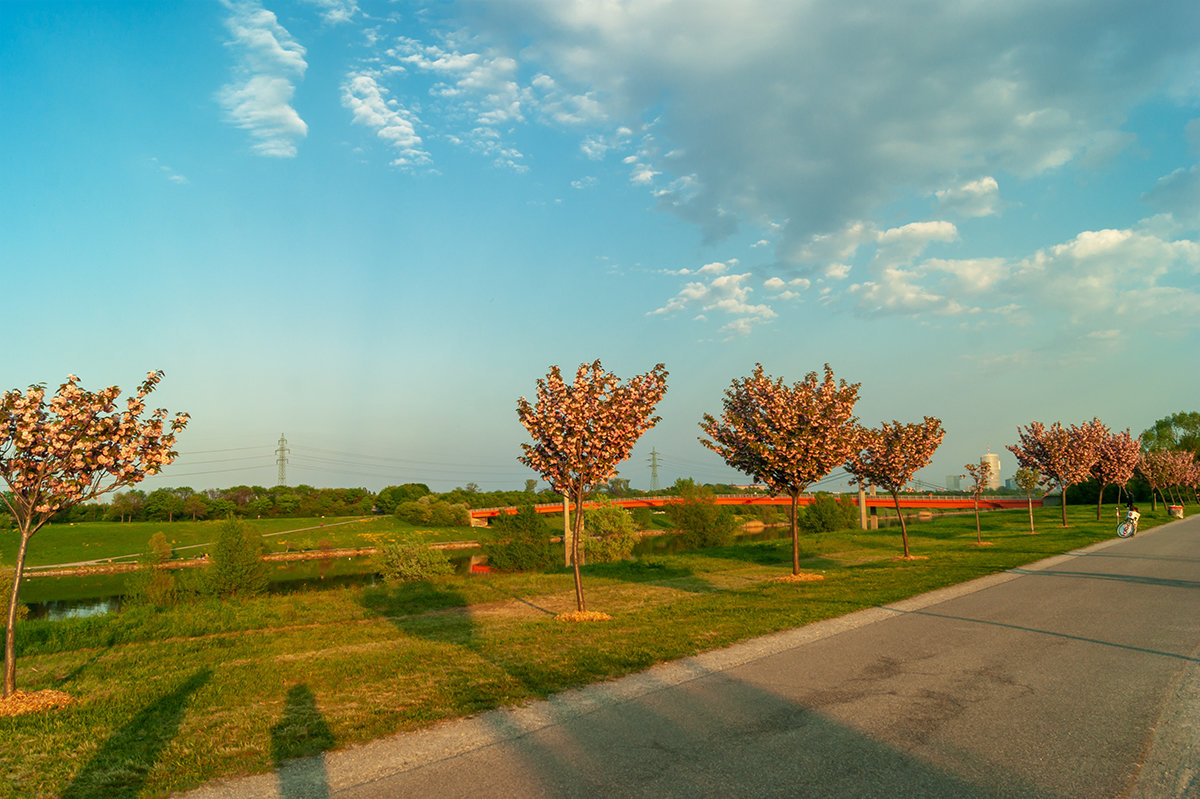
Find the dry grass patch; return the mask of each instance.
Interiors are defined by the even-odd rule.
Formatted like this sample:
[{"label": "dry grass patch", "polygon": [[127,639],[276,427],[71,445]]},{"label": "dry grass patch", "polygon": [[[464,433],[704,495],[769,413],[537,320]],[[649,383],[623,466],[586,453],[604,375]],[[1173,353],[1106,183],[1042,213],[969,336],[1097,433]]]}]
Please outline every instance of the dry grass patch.
[{"label": "dry grass patch", "polygon": [[925,560],[929,559],[928,556],[916,555],[910,555],[906,556],[902,555],[891,558],[892,560],[899,561],[910,561]]}]

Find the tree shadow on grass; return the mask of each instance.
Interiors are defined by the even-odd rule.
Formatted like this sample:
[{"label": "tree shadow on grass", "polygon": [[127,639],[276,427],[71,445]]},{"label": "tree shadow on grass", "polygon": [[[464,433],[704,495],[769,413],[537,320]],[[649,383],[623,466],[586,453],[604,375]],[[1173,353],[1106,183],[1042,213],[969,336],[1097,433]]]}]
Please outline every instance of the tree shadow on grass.
[{"label": "tree shadow on grass", "polygon": [[288,690],[283,717],[271,730],[272,757],[275,765],[282,799],[325,799],[329,796],[328,778],[323,753],[334,748],[336,744],[334,736],[317,708],[315,698],[306,684],[298,684]]},{"label": "tree shadow on grass", "polygon": [[148,775],[154,767],[161,752],[176,735],[191,697],[211,679],[211,669],[206,668],[198,671],[171,692],[148,705],[111,737],[83,768],[63,793],[61,799],[81,799],[85,797],[103,797],[107,799],[121,799],[139,795]]},{"label": "tree shadow on grass", "polygon": [[704,594],[716,592],[720,589],[704,578],[697,576],[694,569],[651,555],[638,557],[636,560],[607,563],[588,564],[583,567],[585,579],[589,575],[599,579],[617,580],[628,583],[649,585],[692,593]]}]

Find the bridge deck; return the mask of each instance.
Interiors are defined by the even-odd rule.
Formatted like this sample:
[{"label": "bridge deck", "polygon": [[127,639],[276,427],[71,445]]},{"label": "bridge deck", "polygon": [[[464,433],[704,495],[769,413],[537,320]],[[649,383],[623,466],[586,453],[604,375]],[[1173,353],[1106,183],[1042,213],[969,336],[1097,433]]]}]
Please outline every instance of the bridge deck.
[{"label": "bridge deck", "polygon": [[[975,507],[972,497],[954,497],[908,494],[899,497],[900,508],[942,508],[969,509]],[[724,495],[715,497],[716,504],[737,506],[790,505],[790,496],[744,495]],[[611,504],[627,508],[651,507],[656,508],[680,501],[680,497],[670,496],[618,498],[610,500]],[[979,505],[981,510],[1025,508],[1028,502],[1026,498],[989,496],[980,498]],[[514,515],[517,511],[516,507],[470,509],[472,519],[487,519],[502,515]],[[895,508],[892,496],[885,494],[865,497],[867,507]],[[561,513],[564,506],[560,503],[534,504],[534,509],[539,513]],[[815,499],[815,495],[800,495],[799,505],[811,504]],[[589,501],[584,503],[585,510],[600,507],[601,502]],[[1033,507],[1043,507],[1042,499],[1033,499]]]}]

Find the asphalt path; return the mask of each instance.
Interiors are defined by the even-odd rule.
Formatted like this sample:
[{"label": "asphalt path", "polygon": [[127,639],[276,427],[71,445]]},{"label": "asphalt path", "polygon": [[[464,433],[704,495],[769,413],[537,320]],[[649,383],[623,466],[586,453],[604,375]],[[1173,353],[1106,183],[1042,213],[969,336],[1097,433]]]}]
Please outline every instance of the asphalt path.
[{"label": "asphalt path", "polygon": [[656,667],[639,674],[532,703],[281,765],[276,773],[209,785],[187,795],[191,799],[455,797],[910,797],[959,799],[1127,797],[1133,799],[1200,796],[1200,516],[939,591]]}]

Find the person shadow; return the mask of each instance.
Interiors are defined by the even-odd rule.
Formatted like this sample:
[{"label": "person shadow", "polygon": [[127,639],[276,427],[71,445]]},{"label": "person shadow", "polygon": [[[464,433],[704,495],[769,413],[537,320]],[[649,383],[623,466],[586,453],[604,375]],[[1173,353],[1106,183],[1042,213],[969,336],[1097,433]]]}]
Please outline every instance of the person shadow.
[{"label": "person shadow", "polygon": [[324,753],[334,748],[336,744],[333,734],[317,708],[314,695],[306,684],[299,684],[290,688],[287,694],[282,718],[271,730],[271,750],[282,799],[327,799],[330,795]]},{"label": "person shadow", "polygon": [[132,798],[138,796],[162,751],[177,734],[192,696],[210,681],[212,669],[204,668],[196,672],[176,688],[145,707],[119,730],[112,735],[88,762],[61,795],[61,799],[78,799],[101,796],[110,799]]}]

